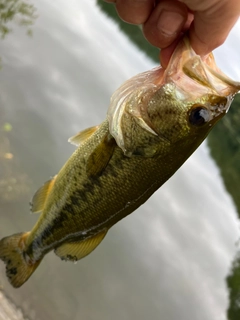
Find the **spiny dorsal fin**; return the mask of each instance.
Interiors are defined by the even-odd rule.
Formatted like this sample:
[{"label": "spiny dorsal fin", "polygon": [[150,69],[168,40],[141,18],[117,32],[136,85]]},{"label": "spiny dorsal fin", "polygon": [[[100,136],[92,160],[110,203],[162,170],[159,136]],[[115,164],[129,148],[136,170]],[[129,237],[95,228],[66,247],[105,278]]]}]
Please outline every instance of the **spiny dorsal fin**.
[{"label": "spiny dorsal fin", "polygon": [[91,253],[101,242],[105,236],[108,230],[100,233],[92,237],[85,240],[73,242],[64,243],[55,249],[54,253],[62,259],[62,260],[66,260],[75,261],[79,260]]},{"label": "spiny dorsal fin", "polygon": [[74,145],[78,146],[84,142],[86,140],[97,130],[99,126],[95,126],[88,128],[82,131],[81,131],[75,135],[69,138],[68,141],[69,142]]},{"label": "spiny dorsal fin", "polygon": [[34,195],[31,204],[31,211],[34,213],[38,213],[43,210],[46,200],[55,182],[57,175],[55,175],[52,179],[48,180],[44,185],[40,187]]},{"label": "spiny dorsal fin", "polygon": [[116,143],[113,137],[108,134],[110,133],[106,134],[104,138],[98,145],[94,150],[89,157],[87,161],[86,168],[87,175],[90,177],[93,177],[102,173],[102,172],[105,168],[110,160],[112,156]]}]

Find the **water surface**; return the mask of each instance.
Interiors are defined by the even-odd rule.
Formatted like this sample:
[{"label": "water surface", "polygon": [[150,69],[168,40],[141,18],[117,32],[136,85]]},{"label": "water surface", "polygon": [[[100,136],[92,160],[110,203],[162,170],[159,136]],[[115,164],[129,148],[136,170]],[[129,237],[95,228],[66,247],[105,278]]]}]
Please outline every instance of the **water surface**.
[{"label": "water surface", "polygon": [[[79,319],[88,320],[93,319],[116,320],[130,319],[173,320],[177,319],[196,320],[227,320],[226,313],[229,303],[227,286],[225,280],[238,247],[236,243],[239,237],[239,226],[236,209],[231,198],[226,191],[218,170],[204,143],[177,173],[138,210],[112,228],[103,242],[90,256],[75,264],[63,262],[52,253],[48,254],[34,274],[24,286],[17,290],[10,287],[5,276],[4,265],[0,263],[0,285],[12,299],[32,319]],[[73,146],[67,143],[67,139],[83,128],[100,123],[105,117],[111,94],[126,79],[155,65],[146,55],[139,51],[100,10],[93,1],[76,1],[78,0],[51,2],[45,0],[40,2],[35,1],[38,17],[33,28],[33,37],[27,37],[23,29],[17,28],[1,42],[2,69],[0,73],[0,124],[1,128],[0,175],[0,237],[31,229],[38,216],[29,214],[29,202],[36,189],[58,171],[74,150]],[[6,124],[11,124],[11,130],[7,130]]]}]

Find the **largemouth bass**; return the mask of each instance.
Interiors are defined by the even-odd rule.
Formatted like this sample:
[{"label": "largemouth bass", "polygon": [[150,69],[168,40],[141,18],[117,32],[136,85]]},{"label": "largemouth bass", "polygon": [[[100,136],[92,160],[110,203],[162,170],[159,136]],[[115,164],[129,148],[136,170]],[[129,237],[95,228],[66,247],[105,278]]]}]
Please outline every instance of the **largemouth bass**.
[{"label": "largemouth bass", "polygon": [[87,129],[72,137],[69,141],[79,146],[57,175],[43,185],[33,197],[31,211],[42,213],[31,232],[20,233],[4,238],[0,241],[0,257],[6,264],[6,273],[11,284],[15,287],[19,287],[30,277],[45,255],[52,250],[63,260],[77,261],[92,252],[104,238],[107,232],[114,224],[134,211],[142,204],[164,183],[169,179],[203,141],[216,122],[226,114],[233,98],[240,88],[240,84],[231,80],[218,69],[211,54],[203,59],[196,55],[185,38],[177,47],[166,70],[159,67],[136,76],[124,83],[112,96],[106,120],[98,126]]}]

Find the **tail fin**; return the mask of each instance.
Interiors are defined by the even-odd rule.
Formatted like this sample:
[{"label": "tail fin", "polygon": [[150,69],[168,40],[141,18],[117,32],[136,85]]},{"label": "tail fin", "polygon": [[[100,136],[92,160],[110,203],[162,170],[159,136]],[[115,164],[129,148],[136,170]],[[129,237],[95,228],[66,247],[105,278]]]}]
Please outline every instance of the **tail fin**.
[{"label": "tail fin", "polygon": [[6,265],[6,273],[9,280],[13,287],[17,288],[24,284],[35,270],[41,261],[41,260],[34,263],[30,263],[26,261],[24,257],[23,252],[25,245],[25,240],[29,233],[18,233],[20,234],[15,234],[11,236],[3,238],[0,242],[0,259],[4,261]]}]

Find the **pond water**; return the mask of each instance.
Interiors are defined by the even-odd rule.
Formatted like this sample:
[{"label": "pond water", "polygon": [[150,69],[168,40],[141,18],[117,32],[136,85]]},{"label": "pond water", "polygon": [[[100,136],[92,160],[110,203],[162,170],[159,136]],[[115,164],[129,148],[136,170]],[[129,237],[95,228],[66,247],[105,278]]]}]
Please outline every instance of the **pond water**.
[{"label": "pond water", "polygon": [[[52,253],[48,254],[31,278],[19,289],[13,289],[6,280],[4,264],[0,262],[0,286],[31,320],[49,319],[90,320],[94,319],[115,320],[133,319],[170,320],[182,319],[189,320],[226,320],[229,302],[227,285],[225,281],[238,248],[239,226],[236,209],[225,189],[217,167],[210,157],[207,145],[203,144],[178,172],[139,209],[113,227],[101,245],[91,255],[75,264],[63,262]],[[58,171],[74,150],[73,146],[67,143],[67,139],[78,131],[101,122],[105,117],[111,94],[124,81],[136,74],[153,67],[154,63],[142,53],[122,34],[114,23],[104,15],[93,1],[34,1],[38,17],[32,29],[33,37],[27,37],[23,28],[17,28],[1,42],[0,101],[0,238],[17,232],[30,230],[39,216],[29,213],[29,202],[33,194],[42,184]],[[235,32],[223,49],[216,52],[220,67],[236,79],[240,80],[240,66],[236,67],[221,57],[227,54],[232,57],[235,41],[240,42],[236,35],[240,33]]]}]

